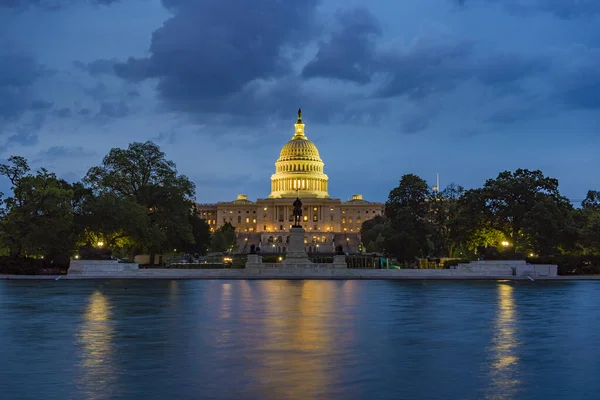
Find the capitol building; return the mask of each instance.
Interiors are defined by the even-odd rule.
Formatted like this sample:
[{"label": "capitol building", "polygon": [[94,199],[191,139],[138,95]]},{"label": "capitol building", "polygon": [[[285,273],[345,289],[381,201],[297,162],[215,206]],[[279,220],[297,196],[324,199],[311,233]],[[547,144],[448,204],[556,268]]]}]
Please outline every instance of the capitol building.
[{"label": "capitol building", "polygon": [[226,223],[230,223],[236,230],[237,236],[238,252],[249,253],[251,245],[260,246],[262,253],[286,253],[289,234],[293,221],[292,204],[297,196],[303,202],[302,225],[306,232],[304,240],[307,253],[333,253],[335,246],[342,245],[345,251],[352,253],[361,252],[360,228],[363,222],[383,213],[383,203],[365,201],[360,194],[353,195],[351,200],[345,201],[330,197],[328,190],[329,177],[325,174],[324,163],[320,157],[317,147],[305,136],[305,125],[302,120],[302,113],[299,109],[293,137],[283,147],[275,164],[275,172],[271,177],[271,192],[268,198],[258,199],[254,202],[248,199],[246,195],[241,194],[233,201],[210,204],[198,204],[198,212],[214,231]]}]

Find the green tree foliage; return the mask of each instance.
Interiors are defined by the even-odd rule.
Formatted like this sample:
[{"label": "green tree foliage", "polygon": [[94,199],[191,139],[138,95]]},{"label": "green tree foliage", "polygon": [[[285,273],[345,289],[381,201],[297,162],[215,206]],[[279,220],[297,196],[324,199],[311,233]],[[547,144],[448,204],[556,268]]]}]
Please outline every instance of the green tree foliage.
[{"label": "green tree foliage", "polygon": [[422,257],[428,255],[434,246],[431,240],[432,226],[429,213],[432,194],[426,182],[421,178],[412,174],[402,176],[399,186],[391,190],[386,205],[385,212],[394,233],[392,237],[388,238],[385,251],[403,261],[412,261],[417,257]]},{"label": "green tree foliage", "polygon": [[382,216],[377,216],[374,218],[363,222],[361,229],[361,236],[362,242],[368,252],[386,253],[386,248],[394,248],[395,233],[388,219]]},{"label": "green tree foliage", "polygon": [[429,210],[432,233],[432,239],[434,243],[434,247],[436,255],[443,255],[454,256],[457,249],[464,241],[466,237],[466,220],[463,216],[459,201],[465,192],[464,187],[451,183],[443,190],[431,197]]},{"label": "green tree foliage", "polygon": [[64,264],[68,259],[75,245],[77,234],[74,228],[73,221],[74,216],[72,206],[74,191],[70,184],[44,169],[39,170],[35,175],[29,173],[30,169],[25,158],[14,156],[8,159],[10,164],[0,166],[0,174],[8,177],[12,184],[13,196],[6,198],[4,204],[3,217],[0,225],[2,240],[12,257],[45,257],[49,263],[59,262]]},{"label": "green tree foliage", "polygon": [[581,205],[581,209],[575,211],[574,216],[575,224],[579,229],[579,249],[582,254],[600,255],[600,192],[590,190]]},{"label": "green tree foliage", "polygon": [[480,220],[489,223],[490,227],[503,233],[515,251],[526,253],[532,250],[545,253],[559,251],[560,245],[572,237],[571,225],[572,207],[569,201],[558,193],[558,180],[544,176],[542,172],[538,170],[534,171],[519,169],[514,172],[507,171],[500,173],[496,179],[488,179],[483,188],[471,190],[465,194],[467,211]]},{"label": "green tree foliage", "polygon": [[213,252],[224,252],[229,251],[233,252],[237,249],[235,228],[228,222],[223,225],[216,231],[215,231],[210,240],[210,250]]},{"label": "green tree foliage", "polygon": [[192,229],[192,234],[194,239],[194,243],[184,242],[178,247],[187,253],[196,253],[200,255],[204,255],[207,253],[211,240],[211,236],[210,227],[204,219],[201,219],[196,210],[194,208],[194,212],[190,214],[189,218]]},{"label": "green tree foliage", "polygon": [[103,160],[101,165],[90,169],[84,180],[97,196],[111,195],[123,204],[136,205],[137,210],[132,211],[137,215],[143,208],[145,215],[144,221],[133,227],[125,228],[137,249],[147,250],[151,255],[150,260],[154,259],[153,255],[158,252],[170,251],[182,243],[194,244],[194,240],[190,216],[193,211],[194,185],[187,177],[178,174],[174,163],[166,159],[164,154],[156,144],[149,141],[144,143],[134,142],[125,149],[113,148]]}]

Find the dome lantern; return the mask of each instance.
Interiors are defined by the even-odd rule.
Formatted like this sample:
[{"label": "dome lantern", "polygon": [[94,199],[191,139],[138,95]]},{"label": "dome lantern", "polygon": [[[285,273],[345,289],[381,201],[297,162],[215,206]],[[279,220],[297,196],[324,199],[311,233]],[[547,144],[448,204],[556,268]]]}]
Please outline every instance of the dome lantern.
[{"label": "dome lantern", "polygon": [[291,140],[284,145],[280,153],[280,157],[275,164],[276,168],[276,172],[272,175],[271,180],[272,190],[269,198],[294,198],[298,196],[306,198],[329,198],[328,191],[328,178],[324,171],[324,164],[321,159],[317,148],[306,136],[304,130],[305,125],[302,120],[302,110],[298,109],[298,118],[296,122],[294,135]]}]

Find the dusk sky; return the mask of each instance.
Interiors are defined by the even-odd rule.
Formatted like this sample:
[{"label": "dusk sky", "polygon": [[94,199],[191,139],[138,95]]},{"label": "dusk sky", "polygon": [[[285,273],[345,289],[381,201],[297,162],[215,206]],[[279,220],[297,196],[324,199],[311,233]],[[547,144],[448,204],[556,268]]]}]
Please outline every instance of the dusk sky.
[{"label": "dusk sky", "polygon": [[[361,192],[366,200],[384,201],[403,174],[415,173],[434,185],[438,171],[442,188],[453,181],[467,188],[478,187],[504,170],[538,169],[559,180],[562,194],[579,202],[590,189],[600,190],[600,0],[435,0],[401,1],[377,0],[121,0],[0,0],[0,160],[15,154],[25,156],[33,168],[45,167],[69,181],[77,181],[113,147],[126,147],[130,142],[154,140],[197,186],[197,202],[226,201],[243,192],[251,199],[268,196],[275,162],[284,143],[293,137],[297,109],[302,106],[307,136],[317,145],[330,179],[330,196],[344,199]],[[2,179],[0,190],[6,193],[10,184]]]}]

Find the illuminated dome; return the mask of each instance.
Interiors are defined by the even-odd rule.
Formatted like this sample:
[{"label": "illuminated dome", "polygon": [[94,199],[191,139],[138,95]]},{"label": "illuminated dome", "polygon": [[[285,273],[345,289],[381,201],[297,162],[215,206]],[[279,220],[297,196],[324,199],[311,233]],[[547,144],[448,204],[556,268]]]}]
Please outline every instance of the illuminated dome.
[{"label": "illuminated dome", "polygon": [[328,177],[324,173],[324,164],[321,159],[317,148],[313,143],[308,140],[304,133],[304,125],[302,121],[302,112],[299,110],[293,138],[283,146],[279,158],[275,164],[276,168],[276,173],[271,176],[272,191],[269,198],[294,198],[298,196],[302,198],[329,198],[328,191]]}]

